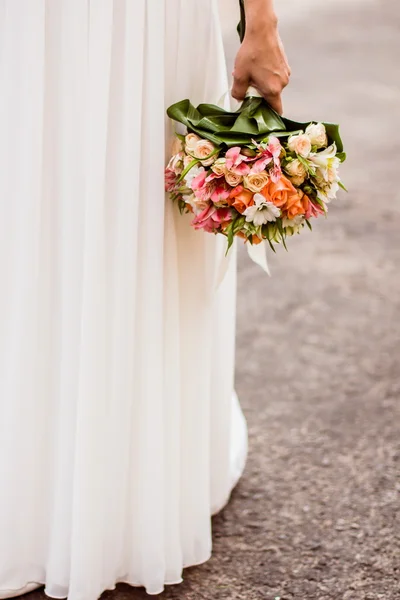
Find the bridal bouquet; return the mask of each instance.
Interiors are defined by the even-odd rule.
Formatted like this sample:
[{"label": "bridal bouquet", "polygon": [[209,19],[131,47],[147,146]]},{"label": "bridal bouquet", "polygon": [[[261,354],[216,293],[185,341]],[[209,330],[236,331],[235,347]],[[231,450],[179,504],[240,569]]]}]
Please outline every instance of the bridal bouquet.
[{"label": "bridal bouquet", "polygon": [[339,187],[343,187],[339,175],[339,165],[345,158],[338,125],[316,122],[300,123],[280,117],[261,97],[249,97],[237,112],[228,112],[216,106],[204,104],[194,108],[187,99],[168,108],[168,116],[186,127],[182,135],[177,134],[172,156],[165,171],[166,190],[181,212],[193,213],[192,227],[208,232],[226,236],[229,250],[236,235],[252,245],[266,240],[274,250],[274,243],[282,243],[286,248],[286,238],[300,232],[305,225],[311,229],[311,220],[327,213],[329,203],[335,199]]}]

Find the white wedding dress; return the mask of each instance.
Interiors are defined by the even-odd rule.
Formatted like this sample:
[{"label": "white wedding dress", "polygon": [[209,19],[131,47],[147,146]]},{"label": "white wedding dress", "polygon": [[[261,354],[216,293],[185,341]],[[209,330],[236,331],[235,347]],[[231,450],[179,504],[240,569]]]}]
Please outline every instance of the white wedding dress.
[{"label": "white wedding dress", "polygon": [[213,0],[0,0],[0,593],[5,598],[43,584],[49,597],[94,600],[119,581],[146,588],[151,595],[162,591],[164,584],[180,582],[183,567],[207,561],[211,551],[210,515],[224,506],[245,465],[247,429],[233,390],[235,295],[235,259],[217,290],[217,273],[225,251],[225,240],[192,230],[189,218],[181,217],[162,192],[166,149],[170,148],[172,125],[164,118],[167,105],[189,96],[194,103],[216,101],[227,88],[223,51],[216,4]]}]

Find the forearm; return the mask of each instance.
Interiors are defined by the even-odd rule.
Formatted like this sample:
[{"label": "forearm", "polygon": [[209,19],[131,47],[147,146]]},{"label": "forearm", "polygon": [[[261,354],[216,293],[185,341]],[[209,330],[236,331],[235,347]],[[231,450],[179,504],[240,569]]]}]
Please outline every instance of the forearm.
[{"label": "forearm", "polygon": [[274,7],[274,0],[244,0],[244,4],[246,20],[246,33],[252,33],[255,31],[270,29],[275,29],[277,25],[277,19]]}]

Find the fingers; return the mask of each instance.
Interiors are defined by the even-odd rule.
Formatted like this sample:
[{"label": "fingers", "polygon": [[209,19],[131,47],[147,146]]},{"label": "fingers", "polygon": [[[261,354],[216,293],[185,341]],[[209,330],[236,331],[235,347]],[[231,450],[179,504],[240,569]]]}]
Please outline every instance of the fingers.
[{"label": "fingers", "polygon": [[277,82],[272,83],[269,85],[264,83],[263,81],[262,85],[256,85],[261,94],[273,109],[280,114],[282,114],[283,110],[282,100],[281,95],[283,87]]},{"label": "fingers", "polygon": [[231,93],[232,97],[240,101],[244,100],[247,90],[250,84],[248,77],[244,75],[238,74],[235,70],[233,74],[234,78]]},{"label": "fingers", "polygon": [[276,95],[266,94],[267,95],[262,94],[272,108],[279,114],[282,115],[283,113],[283,105],[282,103],[281,94]]}]

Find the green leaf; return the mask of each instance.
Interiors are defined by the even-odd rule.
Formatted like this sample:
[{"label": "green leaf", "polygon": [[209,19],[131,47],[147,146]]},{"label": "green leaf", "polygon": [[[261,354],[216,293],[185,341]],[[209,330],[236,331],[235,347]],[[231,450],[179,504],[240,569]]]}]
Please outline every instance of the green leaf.
[{"label": "green leaf", "polygon": [[[248,97],[237,111],[230,112],[212,104],[200,104],[196,109],[187,98],[167,108],[167,113],[170,118],[186,126],[188,130],[212,142],[218,147],[222,146],[231,147],[237,145],[242,146],[246,145],[252,147],[253,141],[261,142],[271,135],[279,137],[286,137],[304,130],[311,122],[302,123],[290,120],[280,116],[262,97]],[[329,144],[335,142],[340,156],[343,156],[343,146],[338,125],[325,123]]]},{"label": "green leaf", "polygon": [[186,175],[194,166],[200,162],[198,159],[194,159],[184,170],[180,176],[178,180],[178,184],[179,183],[183,180]]},{"label": "green leaf", "polygon": [[338,183],[338,184],[341,189],[347,192],[348,192],[347,188],[344,185],[340,180]]},{"label": "green leaf", "polygon": [[237,216],[234,216],[231,223],[229,225],[225,231],[226,236],[227,234],[228,242],[228,247],[227,245],[226,255],[227,255],[233,243],[234,239],[234,229],[235,223],[237,219]]},{"label": "green leaf", "polygon": [[306,223],[309,229],[312,231],[312,226],[309,220],[306,219]]},{"label": "green leaf", "polygon": [[241,231],[244,225],[246,220],[244,216],[239,216],[241,217],[236,218],[234,222],[233,231],[235,235],[240,231]]},{"label": "green leaf", "polygon": [[239,0],[240,8],[240,21],[237,27],[237,29],[241,43],[243,41],[245,34],[246,24],[245,13],[244,0]]}]

